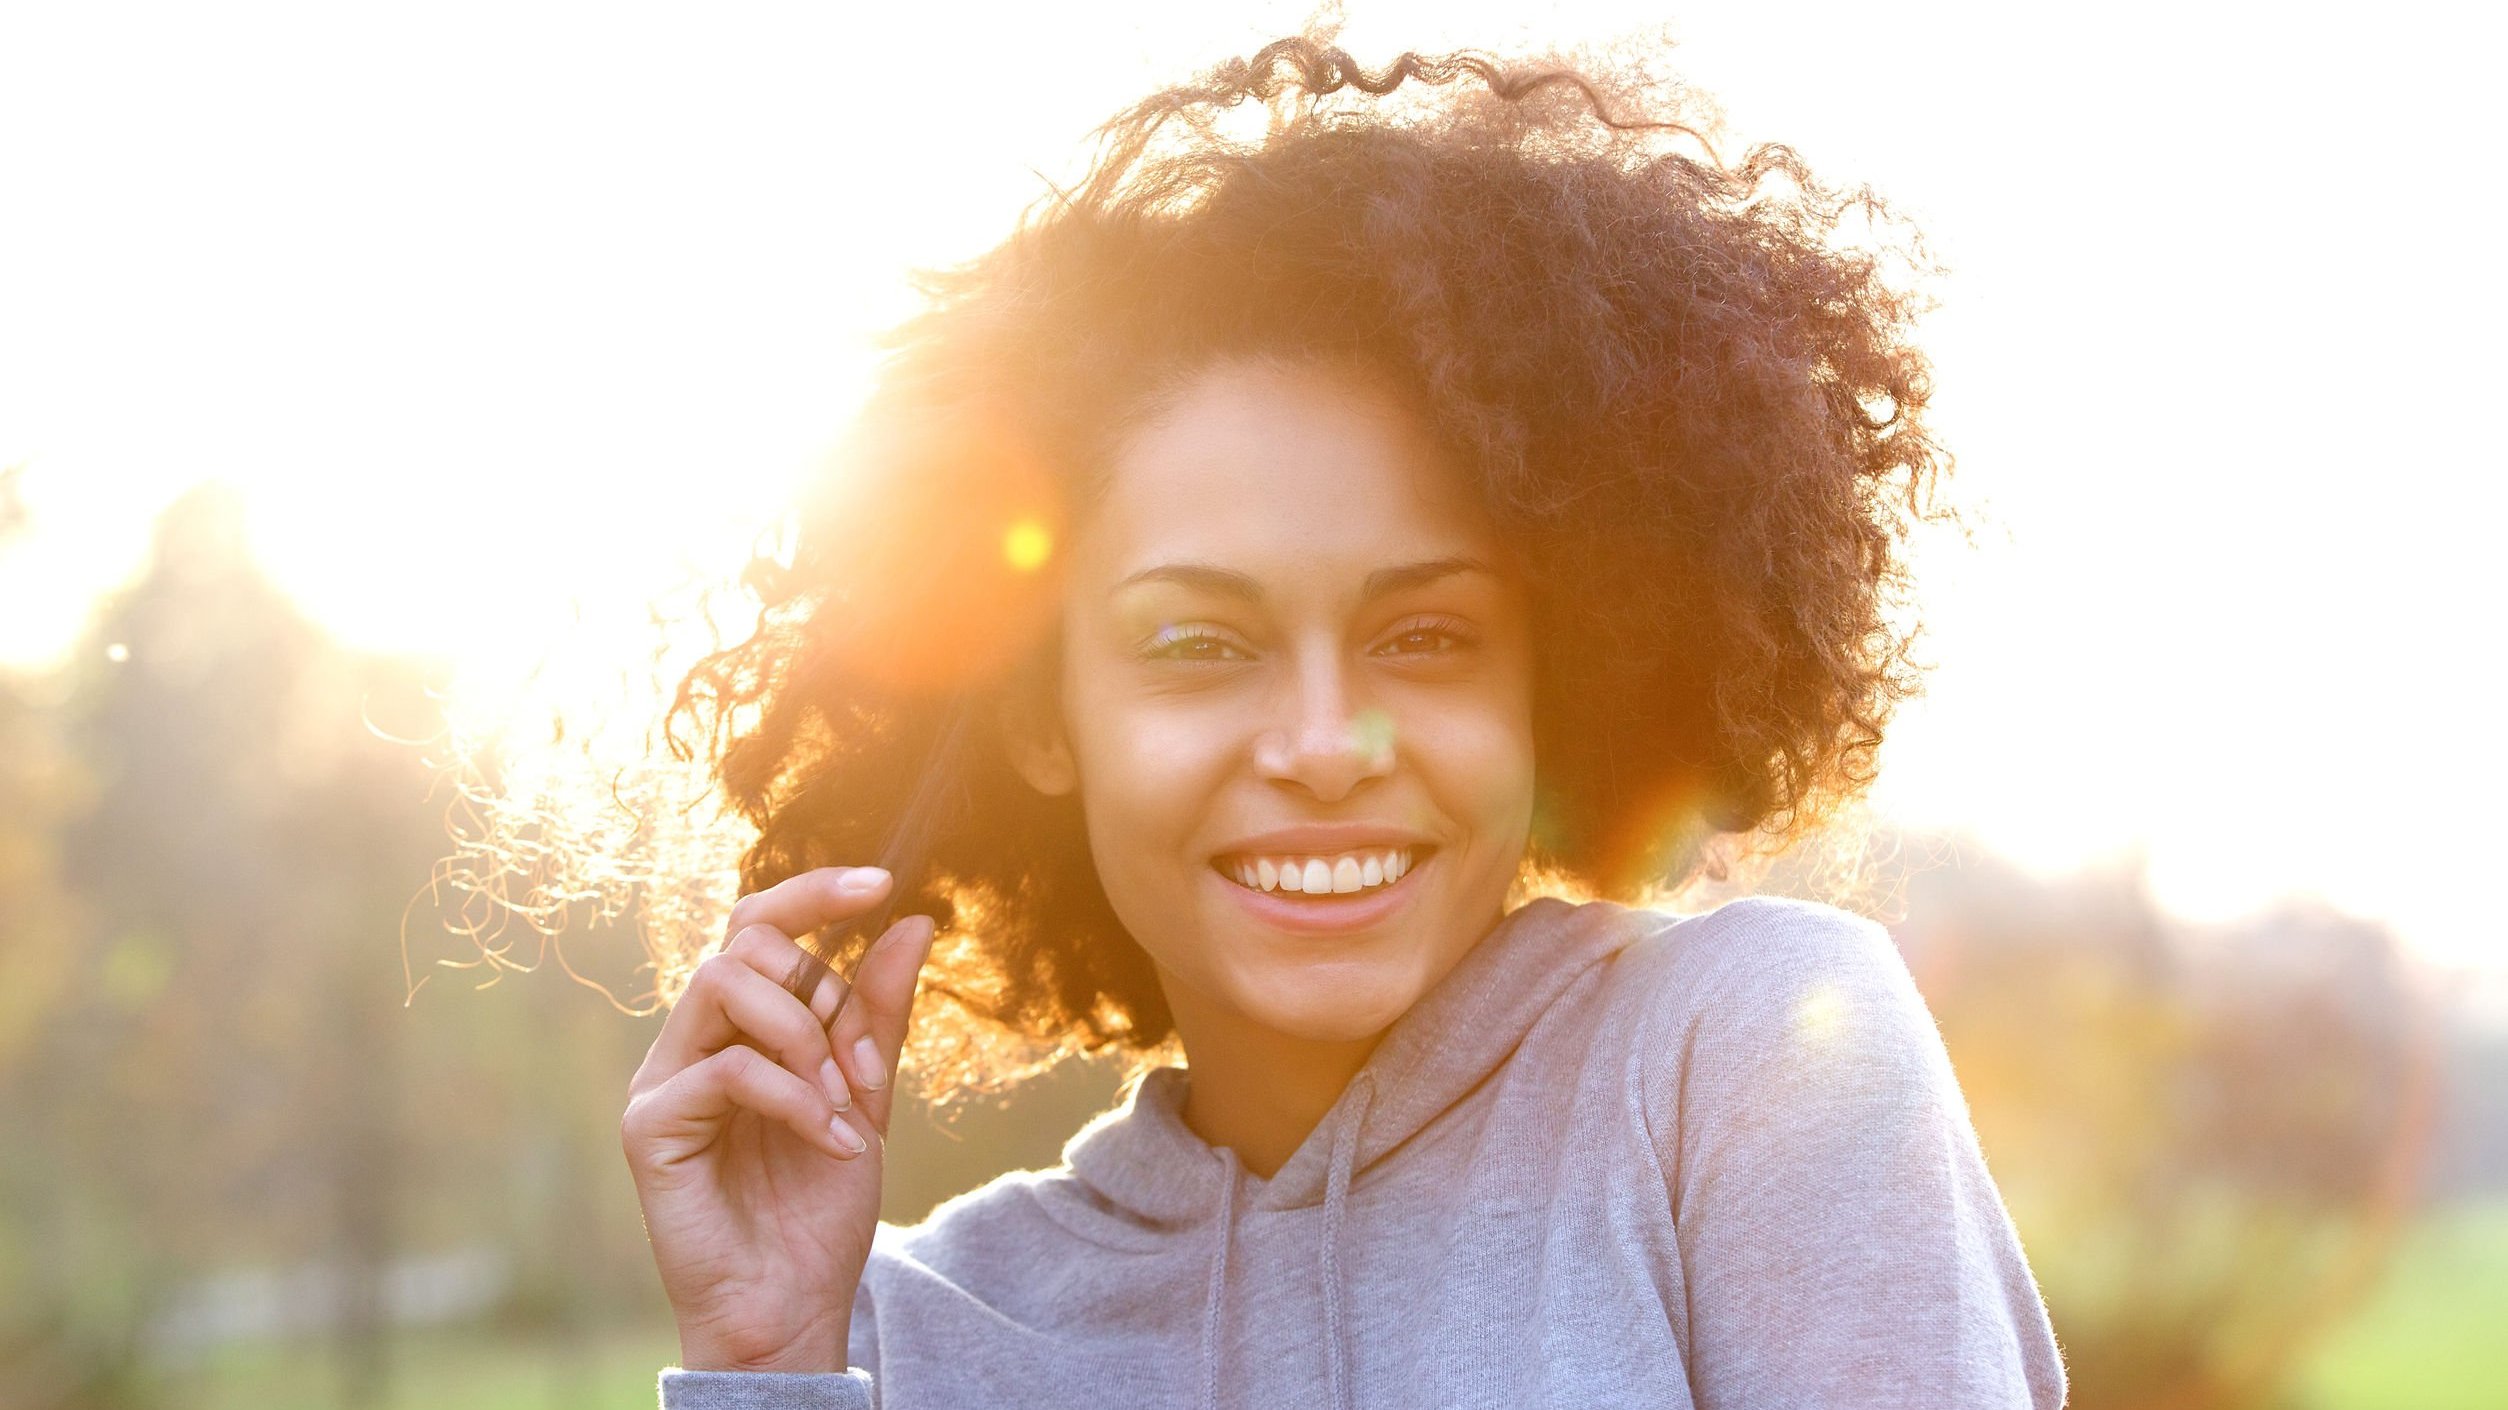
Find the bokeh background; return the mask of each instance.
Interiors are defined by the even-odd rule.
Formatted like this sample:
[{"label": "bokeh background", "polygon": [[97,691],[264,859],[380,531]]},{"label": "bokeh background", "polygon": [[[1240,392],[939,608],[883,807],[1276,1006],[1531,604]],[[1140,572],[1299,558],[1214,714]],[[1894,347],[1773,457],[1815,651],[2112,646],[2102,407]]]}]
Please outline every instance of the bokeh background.
[{"label": "bokeh background", "polygon": [[[658,1024],[640,935],[558,833],[493,918],[448,859],[539,760],[590,770],[632,733],[651,604],[727,573],[837,440],[872,364],[871,334],[911,308],[905,272],[974,255],[1085,155],[1086,130],[1138,94],[1299,26],[1303,6],[649,8],[512,2],[393,7],[0,5],[0,1401],[12,1406],[637,1405],[676,1350],[616,1143],[626,1082]],[[1935,1013],[2054,1317],[2081,1407],[2502,1407],[2508,1391],[2508,940],[2494,904],[2507,769],[2495,741],[2503,452],[2487,421],[2504,369],[2489,75],[2502,21],[2462,7],[1447,4],[1353,4],[1343,37],[1361,58],[1470,43],[1505,50],[1666,25],[1688,79],[1722,102],[1729,142],[1786,141],[1827,178],[1869,182],[1927,234],[1944,269],[1926,334],[1978,539],[1925,545],[1930,686],[1891,740],[1868,834],[1866,905],[1890,922]],[[900,1114],[886,1215],[903,1222],[1003,1169],[1043,1165],[1112,1092],[1112,1072],[1076,1065],[948,1121]],[[1765,884],[1812,892],[1831,874],[1804,862]]]}]

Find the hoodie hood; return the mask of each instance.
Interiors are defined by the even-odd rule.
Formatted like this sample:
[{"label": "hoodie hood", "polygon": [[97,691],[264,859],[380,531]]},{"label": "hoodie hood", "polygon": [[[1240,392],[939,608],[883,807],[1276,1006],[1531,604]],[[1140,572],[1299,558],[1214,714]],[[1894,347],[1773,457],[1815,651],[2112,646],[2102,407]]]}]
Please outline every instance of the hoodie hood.
[{"label": "hoodie hood", "polygon": [[1319,1243],[1331,1405],[1345,1408],[1349,1398],[1341,1260],[1349,1186],[1503,1067],[1552,1002],[1601,962],[1674,918],[1605,902],[1579,904],[1541,896],[1509,913],[1398,1019],[1309,1136],[1269,1180],[1242,1176],[1234,1151],[1210,1146],[1182,1122],[1188,1070],[1167,1065],[1146,1072],[1120,1105],[1089,1123],[1065,1145],[1064,1161],[1118,1227],[1090,1221],[1107,1242],[1145,1249],[1206,1226],[1212,1267],[1204,1316],[1204,1402],[1217,1403],[1216,1338],[1227,1293],[1227,1264],[1243,1181],[1252,1187],[1241,1203],[1251,1210],[1324,1206]]}]

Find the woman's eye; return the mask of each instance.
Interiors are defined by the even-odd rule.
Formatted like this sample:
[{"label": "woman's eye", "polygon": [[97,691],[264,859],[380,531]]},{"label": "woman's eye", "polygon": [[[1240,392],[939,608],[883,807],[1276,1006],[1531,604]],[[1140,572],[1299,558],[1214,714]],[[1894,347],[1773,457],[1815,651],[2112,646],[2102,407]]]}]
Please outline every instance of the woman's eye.
[{"label": "woman's eye", "polygon": [[1426,623],[1405,628],[1388,641],[1389,654],[1398,655],[1436,654],[1442,651],[1457,650],[1472,644],[1473,639],[1468,633],[1456,628],[1434,623]]},{"label": "woman's eye", "polygon": [[1143,651],[1143,657],[1150,659],[1194,661],[1225,661],[1234,654],[1236,649],[1218,635],[1187,629],[1161,629]]},{"label": "woman's eye", "polygon": [[[1162,629],[1141,648],[1142,659],[1216,663],[1244,659],[1244,652],[1223,635],[1200,629],[1171,627]],[[1378,652],[1389,656],[1420,656],[1449,654],[1472,646],[1478,639],[1459,626],[1424,623],[1397,631]]]}]

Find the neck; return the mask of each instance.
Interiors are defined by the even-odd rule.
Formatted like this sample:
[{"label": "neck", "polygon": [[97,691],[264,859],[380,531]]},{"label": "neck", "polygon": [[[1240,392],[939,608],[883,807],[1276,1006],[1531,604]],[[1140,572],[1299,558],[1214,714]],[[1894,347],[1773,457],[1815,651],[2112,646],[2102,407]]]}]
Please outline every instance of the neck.
[{"label": "neck", "polygon": [[1382,1033],[1355,1040],[1326,1042],[1295,1039],[1214,1009],[1161,973],[1161,977],[1186,1055],[1190,1079],[1181,1118],[1189,1129],[1211,1146],[1234,1149],[1240,1163],[1259,1178],[1271,1178],[1313,1131],[1381,1041]]}]

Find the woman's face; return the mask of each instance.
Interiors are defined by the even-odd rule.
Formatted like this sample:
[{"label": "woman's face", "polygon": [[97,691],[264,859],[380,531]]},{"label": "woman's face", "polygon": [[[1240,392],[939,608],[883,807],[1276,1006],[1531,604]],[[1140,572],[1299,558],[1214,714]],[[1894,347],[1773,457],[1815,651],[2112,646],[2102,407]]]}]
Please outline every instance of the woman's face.
[{"label": "woman's face", "polygon": [[1131,431],[1113,456],[1107,488],[1067,552],[1059,760],[1029,777],[1079,788],[1095,865],[1114,910],[1155,962],[1179,1021],[1244,1022],[1307,1041],[1356,1041],[1382,1033],[1495,924],[1527,843],[1534,794],[1530,609],[1506,551],[1469,487],[1400,404],[1348,370],[1236,360],[1200,373]]}]

